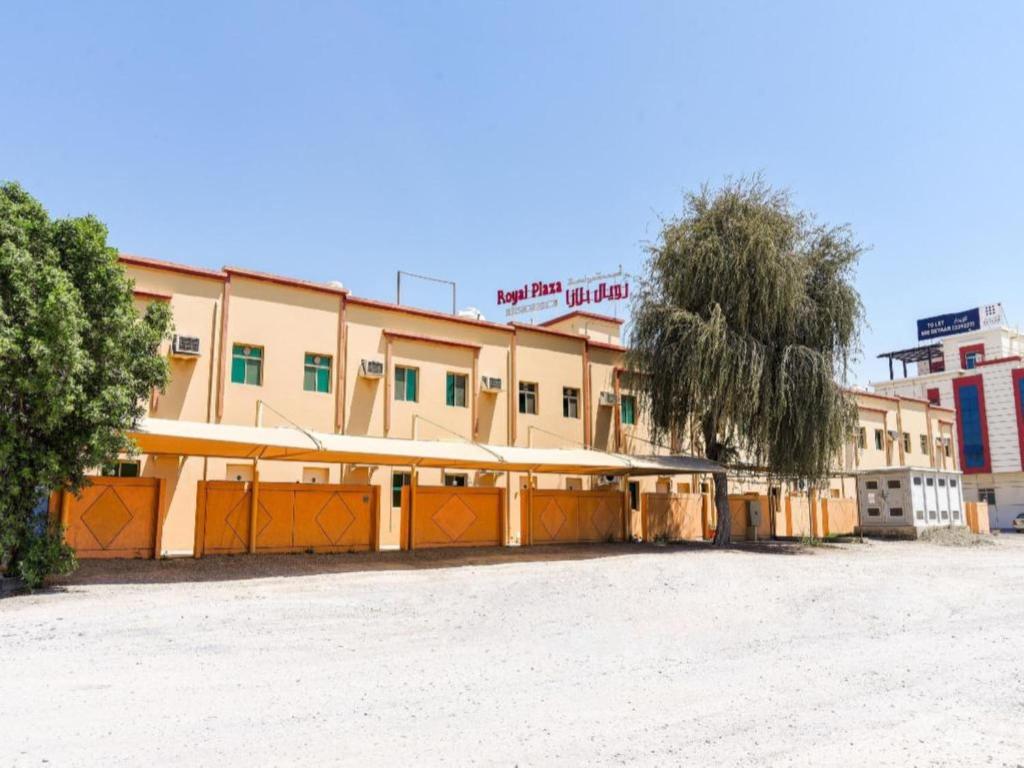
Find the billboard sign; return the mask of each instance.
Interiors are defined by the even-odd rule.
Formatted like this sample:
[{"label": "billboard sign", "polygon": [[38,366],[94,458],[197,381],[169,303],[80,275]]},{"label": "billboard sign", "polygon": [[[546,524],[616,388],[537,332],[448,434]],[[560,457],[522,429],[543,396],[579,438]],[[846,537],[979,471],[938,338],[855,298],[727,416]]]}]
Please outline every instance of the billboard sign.
[{"label": "billboard sign", "polygon": [[918,341],[926,341],[947,336],[985,329],[999,327],[1004,323],[1002,304],[991,304],[959,312],[951,313],[917,320]]},{"label": "billboard sign", "polygon": [[617,272],[591,275],[564,280],[534,281],[524,283],[520,286],[497,290],[496,303],[504,309],[507,317],[525,314],[530,314],[563,306],[574,310],[590,305],[613,303],[617,308],[620,302],[628,300],[630,295],[630,275],[620,267]]}]

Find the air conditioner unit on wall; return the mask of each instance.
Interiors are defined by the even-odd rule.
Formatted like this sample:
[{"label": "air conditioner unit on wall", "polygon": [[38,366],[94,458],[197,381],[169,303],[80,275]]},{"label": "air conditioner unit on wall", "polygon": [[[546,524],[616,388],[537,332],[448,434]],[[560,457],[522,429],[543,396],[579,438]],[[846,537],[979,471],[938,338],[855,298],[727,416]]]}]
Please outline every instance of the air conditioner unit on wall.
[{"label": "air conditioner unit on wall", "polygon": [[503,383],[501,378],[497,377],[481,376],[481,390],[487,392],[500,392],[503,388]]},{"label": "air conditioner unit on wall", "polygon": [[381,378],[384,374],[384,363],[376,360],[362,359],[360,365],[360,376],[367,378]]},{"label": "air conditioner unit on wall", "polygon": [[200,338],[196,336],[188,336],[175,334],[172,339],[171,352],[173,356],[182,357],[196,357],[200,355]]},{"label": "air conditioner unit on wall", "polygon": [[599,395],[599,406],[604,407],[614,407],[616,403],[616,398],[614,392],[602,391]]}]

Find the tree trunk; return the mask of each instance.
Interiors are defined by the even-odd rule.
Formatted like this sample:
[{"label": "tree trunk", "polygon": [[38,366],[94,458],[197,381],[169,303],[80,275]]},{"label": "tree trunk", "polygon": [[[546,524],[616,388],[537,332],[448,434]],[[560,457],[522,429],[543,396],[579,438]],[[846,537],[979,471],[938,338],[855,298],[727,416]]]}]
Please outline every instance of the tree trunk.
[{"label": "tree trunk", "polygon": [[731,542],[731,515],[728,502],[728,483],[726,473],[713,473],[715,503],[717,519],[715,538],[712,543],[716,546],[725,546]]}]

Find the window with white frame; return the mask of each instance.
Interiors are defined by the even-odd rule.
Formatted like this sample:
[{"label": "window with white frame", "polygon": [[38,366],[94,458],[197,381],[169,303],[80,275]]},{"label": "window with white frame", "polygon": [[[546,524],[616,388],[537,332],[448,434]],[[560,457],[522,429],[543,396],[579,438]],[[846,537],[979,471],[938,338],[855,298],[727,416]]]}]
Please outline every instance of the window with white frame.
[{"label": "window with white frame", "polygon": [[453,407],[467,407],[467,382],[468,378],[466,375],[449,372],[446,375],[446,405]]},{"label": "window with white frame", "polygon": [[579,398],[580,390],[575,388],[563,387],[563,417],[575,419],[579,417]]},{"label": "window with white frame", "polygon": [[418,369],[410,367],[400,366],[395,366],[395,390],[394,399],[398,401],[418,402]]},{"label": "window with white frame", "polygon": [[537,384],[529,382],[520,382],[518,390],[519,404],[519,413],[524,414],[536,415],[538,410]]},{"label": "window with white frame", "polygon": [[112,467],[102,469],[102,476],[135,478],[140,476],[140,462],[136,461],[119,461]]}]

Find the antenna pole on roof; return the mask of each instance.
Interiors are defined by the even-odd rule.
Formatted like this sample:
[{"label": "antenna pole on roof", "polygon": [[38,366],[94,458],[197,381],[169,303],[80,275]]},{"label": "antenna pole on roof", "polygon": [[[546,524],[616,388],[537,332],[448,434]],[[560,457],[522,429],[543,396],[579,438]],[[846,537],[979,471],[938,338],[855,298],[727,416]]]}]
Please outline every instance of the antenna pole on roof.
[{"label": "antenna pole on roof", "polygon": [[396,276],[396,304],[401,304],[401,281],[403,275],[420,279],[448,285],[451,287],[452,305],[451,314],[457,315],[456,305],[456,282],[444,279],[398,270]]}]

